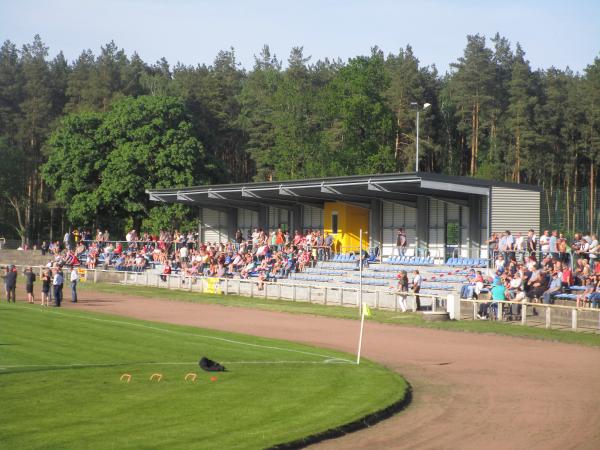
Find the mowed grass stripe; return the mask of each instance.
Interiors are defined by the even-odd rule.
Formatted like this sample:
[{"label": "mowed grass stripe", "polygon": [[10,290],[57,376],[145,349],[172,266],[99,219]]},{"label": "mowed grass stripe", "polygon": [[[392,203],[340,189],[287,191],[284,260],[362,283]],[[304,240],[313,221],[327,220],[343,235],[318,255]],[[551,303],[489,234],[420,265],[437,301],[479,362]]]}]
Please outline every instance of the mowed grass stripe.
[{"label": "mowed grass stripe", "polygon": [[[70,310],[37,310],[31,305],[0,306],[0,366],[41,364],[102,363],[124,364],[114,367],[21,367],[0,370],[0,448],[130,449],[149,448],[262,448],[296,439],[350,422],[402,399],[408,386],[400,376],[368,361],[361,365],[338,363],[324,364],[324,357],[350,359],[350,355],[287,342],[165,324],[158,324]],[[230,361],[229,372],[217,374],[218,381],[211,382],[208,374],[199,371],[196,361],[202,354],[220,361]],[[197,383],[184,383],[183,378],[186,372],[195,372],[199,374]],[[156,371],[165,375],[161,383],[150,383],[147,378]],[[131,383],[120,382],[119,377],[124,371],[134,376]],[[255,363],[284,361],[292,357],[294,362],[268,365]],[[180,364],[147,364],[148,361],[184,363]]]}]

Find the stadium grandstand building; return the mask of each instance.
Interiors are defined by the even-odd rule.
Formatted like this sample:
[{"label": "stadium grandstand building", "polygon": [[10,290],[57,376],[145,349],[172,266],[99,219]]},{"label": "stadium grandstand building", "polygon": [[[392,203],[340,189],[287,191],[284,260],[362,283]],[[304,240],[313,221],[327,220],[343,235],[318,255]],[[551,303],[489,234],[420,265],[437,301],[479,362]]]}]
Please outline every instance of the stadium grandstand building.
[{"label": "stadium grandstand building", "polygon": [[428,255],[439,261],[451,257],[488,258],[488,249],[485,243],[491,233],[509,230],[514,234],[525,234],[532,228],[539,233],[541,189],[535,186],[419,172],[404,173],[335,177],[300,180],[213,185],[147,191],[152,201],[185,204],[198,207],[200,239],[206,242],[226,242],[233,239],[236,230],[241,229],[245,236],[253,228],[289,230],[293,237],[294,230],[318,229],[334,236],[334,251],[341,252],[357,251],[359,247],[359,230],[363,230],[363,248],[378,249],[382,256],[390,255],[395,251],[398,228],[404,228],[409,244],[407,255],[423,256]]}]

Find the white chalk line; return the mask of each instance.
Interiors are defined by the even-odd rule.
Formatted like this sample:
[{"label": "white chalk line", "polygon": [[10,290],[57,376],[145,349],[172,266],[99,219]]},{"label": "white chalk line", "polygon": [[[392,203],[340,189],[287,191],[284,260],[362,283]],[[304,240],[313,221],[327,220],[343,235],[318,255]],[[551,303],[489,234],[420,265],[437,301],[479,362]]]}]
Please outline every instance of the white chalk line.
[{"label": "white chalk line", "polygon": [[[78,368],[101,367],[130,366],[172,365],[198,365],[197,361],[191,362],[124,362],[102,363],[80,363],[58,364],[36,364],[14,365],[6,365],[0,366],[0,370],[28,368]],[[333,360],[330,359],[321,361],[296,361],[290,360],[268,361],[224,361],[220,364],[227,365],[271,365],[276,364],[280,365],[287,364],[311,364],[315,365],[326,364],[347,364],[352,362],[341,360]]]},{"label": "white chalk line", "polygon": [[354,361],[329,355],[325,355],[317,353],[291,349],[287,349],[278,347],[244,342],[220,337],[204,335],[186,332],[165,329],[158,327],[135,323],[105,319],[96,318],[77,314],[73,315],[69,315],[53,310],[45,310],[24,308],[25,310],[34,311],[84,319],[109,323],[123,325],[127,325],[159,331],[167,333],[190,336],[221,341],[234,344],[252,347],[302,354],[310,356],[315,356],[333,361],[337,360],[347,363],[354,363]]}]

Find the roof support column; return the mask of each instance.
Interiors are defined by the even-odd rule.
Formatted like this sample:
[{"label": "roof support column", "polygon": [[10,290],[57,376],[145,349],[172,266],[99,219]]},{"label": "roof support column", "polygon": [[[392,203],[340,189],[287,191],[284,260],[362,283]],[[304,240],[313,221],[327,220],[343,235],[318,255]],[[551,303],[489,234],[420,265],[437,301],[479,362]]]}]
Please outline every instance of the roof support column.
[{"label": "roof support column", "polygon": [[295,230],[303,231],[303,205],[297,204],[292,207],[289,211],[289,230],[291,239],[293,239]]},{"label": "roof support column", "polygon": [[417,199],[417,207],[416,230],[416,248],[423,248],[428,247],[429,243],[429,237],[428,233],[429,227],[429,199],[425,197],[419,196]]},{"label": "roof support column", "polygon": [[481,256],[481,252],[480,244],[482,240],[480,219],[482,215],[480,209],[481,202],[480,201],[480,197],[475,195],[470,195],[468,200],[469,204],[469,257],[479,258]]},{"label": "roof support column", "polygon": [[379,254],[381,255],[383,250],[382,247],[383,234],[382,219],[382,201],[378,199],[372,199],[370,208],[369,239],[369,245],[371,249],[379,248]]},{"label": "roof support column", "polygon": [[259,204],[258,219],[258,227],[264,229],[262,230],[268,231],[268,215],[269,217],[268,210],[268,206],[263,204]]}]

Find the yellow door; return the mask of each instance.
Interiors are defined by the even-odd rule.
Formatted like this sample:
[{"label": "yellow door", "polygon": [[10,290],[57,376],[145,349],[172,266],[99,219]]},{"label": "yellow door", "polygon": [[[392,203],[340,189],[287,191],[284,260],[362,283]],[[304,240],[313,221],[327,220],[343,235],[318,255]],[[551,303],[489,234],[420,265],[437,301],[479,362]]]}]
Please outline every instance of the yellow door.
[{"label": "yellow door", "polygon": [[358,253],[360,246],[360,230],[363,229],[363,237],[362,248],[368,250],[369,234],[369,209],[360,207],[342,202],[326,202],[324,206],[324,232],[333,235],[334,239],[333,251],[337,253],[347,253],[351,252]]}]

